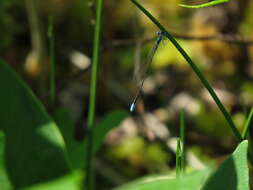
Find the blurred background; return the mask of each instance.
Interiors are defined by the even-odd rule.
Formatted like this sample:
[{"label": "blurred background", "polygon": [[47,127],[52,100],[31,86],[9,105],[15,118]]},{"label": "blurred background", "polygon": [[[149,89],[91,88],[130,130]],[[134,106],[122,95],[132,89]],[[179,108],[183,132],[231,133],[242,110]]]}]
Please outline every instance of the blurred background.
[{"label": "blurred background", "polygon": [[[168,40],[164,39],[157,50],[143,88],[143,93],[137,104],[136,111],[127,118],[115,129],[108,134],[102,148],[96,156],[95,163],[100,189],[107,189],[121,184],[133,179],[152,173],[175,173],[175,155],[176,139],[179,133],[179,113],[181,109],[185,109],[186,125],[187,169],[200,169],[212,164],[216,165],[223,161],[226,155],[232,152],[236,145],[236,141],[228,125],[210,96],[189,66]],[[95,5],[93,1],[83,0],[27,0],[23,1],[15,0],[0,0],[0,56],[25,80],[51,113],[60,108],[66,108],[75,124],[73,139],[80,141],[85,137],[85,128],[89,99],[90,72],[95,18]],[[210,82],[221,100],[232,115],[234,121],[241,131],[253,102],[253,86],[252,82],[253,74],[253,18],[251,14],[253,10],[253,2],[249,0],[234,1],[205,9],[188,9],[177,6],[181,3],[196,4],[204,1],[160,0],[145,1],[141,0],[142,5],[150,11],[178,40],[181,45],[192,58]],[[97,122],[108,112],[120,109],[128,110],[136,93],[137,84],[133,76],[143,66],[156,37],[157,28],[128,0],[105,1],[104,8],[102,36],[101,62],[99,72],[96,114]],[[55,45],[56,73],[56,104],[52,107],[49,102],[49,81],[48,77],[50,70],[48,52],[48,18],[51,14],[53,18]]]}]

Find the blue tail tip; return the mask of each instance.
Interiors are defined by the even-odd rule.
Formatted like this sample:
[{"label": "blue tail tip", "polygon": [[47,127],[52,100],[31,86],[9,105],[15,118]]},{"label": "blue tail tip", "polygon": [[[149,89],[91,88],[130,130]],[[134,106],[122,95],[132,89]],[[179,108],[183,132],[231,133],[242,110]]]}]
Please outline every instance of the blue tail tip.
[{"label": "blue tail tip", "polygon": [[133,102],[130,107],[130,112],[133,112],[135,109],[135,104]]}]

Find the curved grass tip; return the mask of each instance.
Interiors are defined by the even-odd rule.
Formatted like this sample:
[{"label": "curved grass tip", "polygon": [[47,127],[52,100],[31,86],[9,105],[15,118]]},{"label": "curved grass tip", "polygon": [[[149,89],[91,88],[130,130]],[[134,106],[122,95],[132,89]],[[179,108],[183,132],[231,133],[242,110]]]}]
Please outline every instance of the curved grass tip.
[{"label": "curved grass tip", "polygon": [[186,8],[203,8],[212,6],[227,2],[229,2],[229,0],[215,0],[213,1],[201,4],[195,5],[177,4],[180,6]]}]

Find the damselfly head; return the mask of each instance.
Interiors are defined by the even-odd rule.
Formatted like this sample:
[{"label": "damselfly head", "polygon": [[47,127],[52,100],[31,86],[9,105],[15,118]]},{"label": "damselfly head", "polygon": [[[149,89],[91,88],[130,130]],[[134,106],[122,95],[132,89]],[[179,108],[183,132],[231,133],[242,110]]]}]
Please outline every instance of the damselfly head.
[{"label": "damselfly head", "polygon": [[155,33],[159,36],[167,35],[166,34],[166,32],[164,31],[159,31]]},{"label": "damselfly head", "polygon": [[163,32],[159,31],[155,33],[158,35],[158,36],[163,34],[161,33]]}]

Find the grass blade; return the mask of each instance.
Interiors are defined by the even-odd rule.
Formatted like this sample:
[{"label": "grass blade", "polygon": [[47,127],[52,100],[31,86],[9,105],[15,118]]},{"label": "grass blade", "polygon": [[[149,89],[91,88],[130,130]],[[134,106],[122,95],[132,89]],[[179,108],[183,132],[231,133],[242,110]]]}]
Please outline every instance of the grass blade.
[{"label": "grass blade", "polygon": [[94,172],[92,166],[92,160],[93,140],[93,133],[95,114],[96,98],[97,80],[98,66],[100,59],[101,36],[102,26],[102,22],[103,6],[104,0],[97,0],[96,17],[95,29],[93,45],[93,54],[91,76],[90,95],[89,102],[88,119],[87,126],[89,131],[88,140],[87,154],[86,173],[87,178],[86,179],[86,186],[88,190],[92,190],[94,185]]},{"label": "grass blade", "polygon": [[214,100],[217,105],[227,121],[234,135],[239,142],[243,140],[230,115],[225,108],[221,102],[213,89],[202,73],[189,56],[185,51],[178,43],[174,37],[161,25],[159,21],[155,18],[141,5],[135,0],[130,0],[153,22],[162,32],[164,32],[166,36],[181,54],[185,59],[187,62],[191,67],[200,80]]},{"label": "grass blade", "polygon": [[[161,30],[161,31],[166,33],[166,36],[172,43],[185,59],[187,62],[191,67],[202,83],[208,91],[212,97],[222,113],[227,121],[234,135],[240,143],[243,139],[241,135],[235,125],[230,115],[225,108],[219,99],[209,83],[205,78],[204,76],[195,64],[184,50],[178,43],[172,35],[163,27],[158,20],[153,17],[150,13],[135,0],[131,0],[153,23]],[[249,149],[249,160],[251,163],[252,166],[253,164],[253,153],[252,149]]]},{"label": "grass blade", "polygon": [[213,0],[213,1],[197,5],[191,5],[179,4],[179,6],[186,8],[203,8],[212,6],[227,2],[229,2],[229,0]]},{"label": "grass blade", "polygon": [[249,131],[249,129],[252,123],[253,113],[253,108],[252,108],[245,124],[244,129],[243,127],[242,138],[245,139],[246,139]]},{"label": "grass blade", "polygon": [[183,108],[180,112],[180,132],[181,148],[181,153],[182,151],[181,155],[182,159],[181,157],[181,164],[182,172],[185,168],[185,159],[186,161],[185,155],[185,151],[186,153],[185,148],[185,121],[184,112]]},{"label": "grass blade", "polygon": [[181,140],[179,137],[177,140],[176,158],[176,177],[179,178],[181,176],[182,172],[182,153],[181,144]]}]

